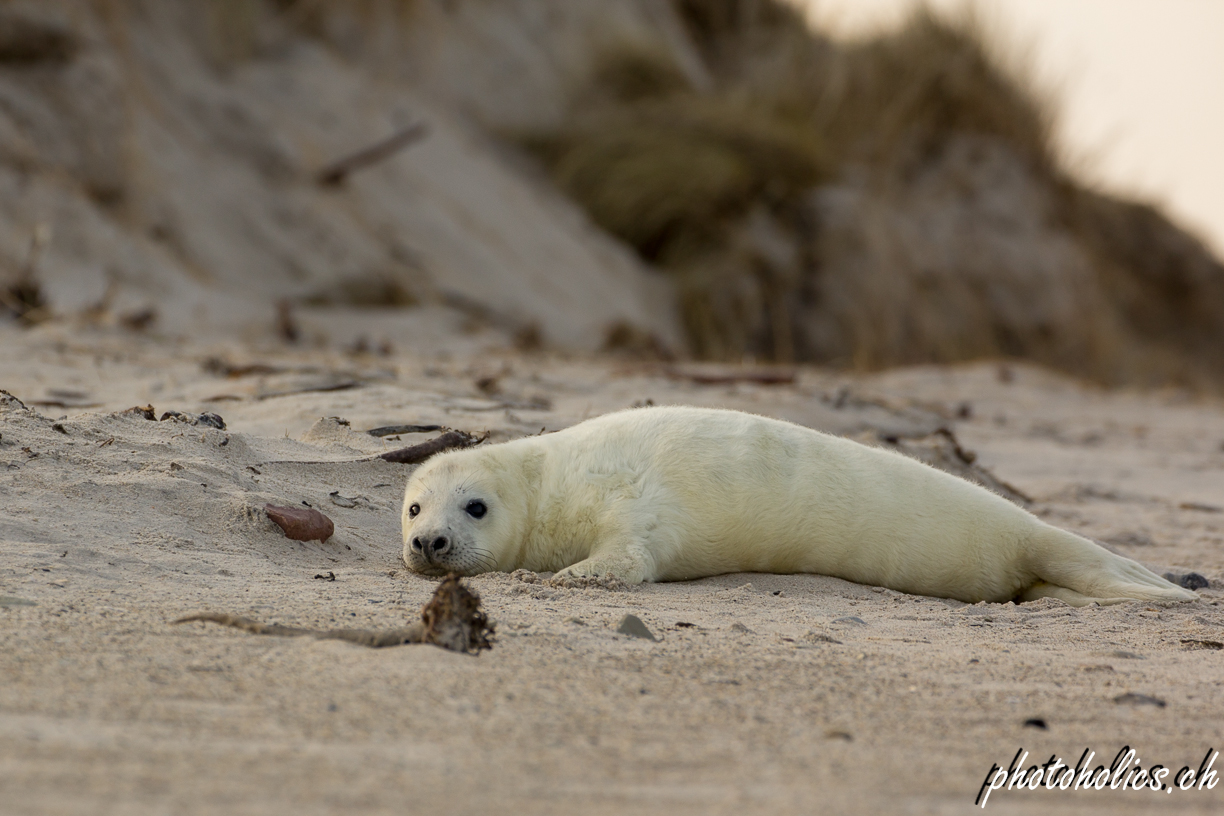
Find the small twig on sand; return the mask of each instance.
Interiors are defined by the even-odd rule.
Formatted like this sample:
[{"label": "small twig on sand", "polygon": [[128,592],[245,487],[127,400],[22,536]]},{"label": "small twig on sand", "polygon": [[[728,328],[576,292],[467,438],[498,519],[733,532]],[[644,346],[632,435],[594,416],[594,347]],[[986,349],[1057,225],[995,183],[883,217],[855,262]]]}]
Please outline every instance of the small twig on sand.
[{"label": "small twig on sand", "polygon": [[255,399],[259,401],[306,393],[322,393],[349,390],[360,386],[361,382],[356,379],[335,379],[304,386],[260,393],[255,395]]},{"label": "small twig on sand", "polygon": [[495,626],[490,622],[481,607],[479,595],[461,583],[458,575],[450,574],[440,583],[433,596],[421,609],[421,620],[399,629],[381,630],[347,629],[317,630],[271,624],[262,624],[250,619],[223,613],[203,613],[174,620],[174,625],[195,621],[215,622],[255,634],[289,637],[307,636],[319,639],[340,640],[374,648],[411,644],[433,644],[452,651],[474,654],[492,648]]},{"label": "small twig on sand", "polygon": [[389,462],[405,464],[417,464],[436,454],[447,450],[471,447],[483,442],[489,434],[476,436],[462,431],[450,430],[439,436],[420,444],[398,449],[382,454],[378,457]]},{"label": "small twig on sand", "polygon": [[383,437],[404,434],[433,432],[447,430],[444,426],[438,425],[392,425],[371,429],[366,432],[370,435],[377,437]]},{"label": "small twig on sand", "polygon": [[319,184],[333,187],[342,184],[347,176],[357,170],[388,158],[409,145],[423,138],[428,134],[429,128],[424,122],[417,122],[386,139],[336,161],[319,171],[316,177]]},{"label": "small twig on sand", "polygon": [[420,444],[394,450],[378,455],[355,459],[333,460],[273,460],[259,463],[261,466],[282,464],[297,465],[344,465],[382,460],[399,464],[419,464],[435,454],[448,450],[472,447],[484,442],[489,436],[488,432],[477,435],[449,429],[446,433]]}]

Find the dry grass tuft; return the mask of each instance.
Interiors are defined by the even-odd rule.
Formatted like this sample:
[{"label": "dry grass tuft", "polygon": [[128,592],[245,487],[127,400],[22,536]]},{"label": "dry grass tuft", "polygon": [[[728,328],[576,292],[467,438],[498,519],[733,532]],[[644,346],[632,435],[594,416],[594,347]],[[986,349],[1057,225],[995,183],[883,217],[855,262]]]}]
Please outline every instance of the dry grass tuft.
[{"label": "dry grass tuft", "polygon": [[829,165],[817,135],[760,107],[692,94],[680,94],[662,98],[639,99],[631,104],[599,110],[564,133],[534,141],[537,150],[548,157],[555,179],[567,193],[583,204],[597,222],[635,247],[647,260],[672,267],[718,243],[729,222],[745,215],[755,203],[781,207],[827,176]]},{"label": "dry grass tuft", "polygon": [[1061,171],[1052,144],[1050,107],[1021,69],[1008,68],[971,14],[951,21],[920,10],[899,30],[856,43],[837,44],[810,31],[794,9],[774,0],[673,0],[672,4],[713,86],[695,89],[668,52],[629,45],[604,50],[594,62],[565,127],[517,137],[542,158],[556,182],[599,223],[677,279],[690,346],[699,358],[815,361],[859,368],[992,357],[1029,358],[1103,382],[1224,382],[1224,361],[1215,351],[1224,341],[1224,271],[1202,246],[1153,210],[1082,190]]},{"label": "dry grass tuft", "polygon": [[868,158],[881,163],[898,158],[919,159],[955,135],[967,133],[997,137],[1041,172],[1052,173],[1055,166],[1051,144],[1052,116],[1030,80],[1004,68],[990,48],[987,35],[973,16],[965,16],[951,23],[921,9],[898,32],[851,46],[838,56],[833,70],[843,75],[814,114],[822,117],[822,126],[837,134],[836,141],[848,147],[851,155],[861,148]]}]

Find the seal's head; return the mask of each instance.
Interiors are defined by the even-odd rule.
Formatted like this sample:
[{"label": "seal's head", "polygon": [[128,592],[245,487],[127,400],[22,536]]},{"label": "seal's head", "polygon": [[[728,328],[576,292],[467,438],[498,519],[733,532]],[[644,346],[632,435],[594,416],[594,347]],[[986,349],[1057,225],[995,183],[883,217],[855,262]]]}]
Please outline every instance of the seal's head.
[{"label": "seal's head", "polygon": [[520,475],[515,468],[506,469],[504,459],[492,449],[477,451],[459,451],[432,457],[409,478],[402,510],[403,562],[414,571],[434,576],[453,572],[463,576],[498,570],[515,555],[510,551],[522,537],[522,520],[526,514]]}]

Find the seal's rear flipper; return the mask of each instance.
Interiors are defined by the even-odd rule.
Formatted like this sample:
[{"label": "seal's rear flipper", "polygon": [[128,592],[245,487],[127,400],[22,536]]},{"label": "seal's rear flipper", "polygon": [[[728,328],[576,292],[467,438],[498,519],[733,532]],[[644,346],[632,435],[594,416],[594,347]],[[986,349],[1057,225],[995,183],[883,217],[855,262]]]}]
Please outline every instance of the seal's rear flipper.
[{"label": "seal's rear flipper", "polygon": [[1058,599],[1072,606],[1081,607],[1094,603],[1104,606],[1136,599],[1125,597],[1110,598],[1091,597],[1067,588],[1046,583],[1040,582],[1022,593],[1015,599],[1019,603],[1025,603],[1047,597]]},{"label": "seal's rear flipper", "polygon": [[1170,602],[1198,600],[1197,595],[1162,578],[1131,559],[1115,554],[1084,538],[1053,527],[1047,527],[1043,534],[1034,541],[1035,569],[1040,581],[1021,594],[1021,600],[1034,600],[1041,597],[1054,597],[1076,606],[1082,606],[1092,603],[1106,605],[1132,600],[1163,601]]}]

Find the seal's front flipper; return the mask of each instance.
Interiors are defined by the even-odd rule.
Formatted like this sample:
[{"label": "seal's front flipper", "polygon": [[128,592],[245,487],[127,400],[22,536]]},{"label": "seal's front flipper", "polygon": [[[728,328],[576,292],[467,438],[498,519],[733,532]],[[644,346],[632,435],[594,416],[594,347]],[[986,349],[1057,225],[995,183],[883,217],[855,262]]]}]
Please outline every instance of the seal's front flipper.
[{"label": "seal's front flipper", "polygon": [[646,568],[641,559],[628,552],[621,551],[594,555],[560,571],[553,577],[552,581],[564,581],[570,579],[603,579],[612,576],[629,584],[642,583],[646,578]]}]

